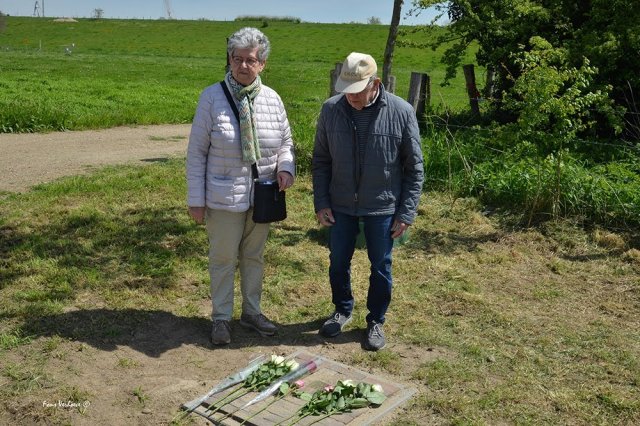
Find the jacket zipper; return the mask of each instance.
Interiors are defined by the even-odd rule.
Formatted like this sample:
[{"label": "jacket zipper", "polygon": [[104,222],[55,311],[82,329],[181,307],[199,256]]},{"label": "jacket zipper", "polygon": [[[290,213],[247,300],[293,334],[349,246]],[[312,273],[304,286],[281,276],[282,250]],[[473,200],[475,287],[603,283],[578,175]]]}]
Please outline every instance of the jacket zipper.
[{"label": "jacket zipper", "polygon": [[357,137],[357,129],[354,121],[351,119],[352,127],[353,146],[354,164],[354,177],[356,185],[354,196],[354,212],[358,212],[358,201],[359,189],[361,174],[361,170],[359,151],[359,147]]}]

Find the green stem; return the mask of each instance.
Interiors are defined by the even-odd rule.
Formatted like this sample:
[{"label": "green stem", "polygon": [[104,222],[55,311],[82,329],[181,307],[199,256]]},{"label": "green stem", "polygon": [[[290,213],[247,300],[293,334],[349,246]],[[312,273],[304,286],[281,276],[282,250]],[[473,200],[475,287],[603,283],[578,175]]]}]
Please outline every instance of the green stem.
[{"label": "green stem", "polygon": [[322,416],[308,425],[309,426],[310,426],[319,422],[326,418],[331,416],[332,415],[338,411],[331,411],[326,414]]},{"label": "green stem", "polygon": [[[291,426],[296,424],[300,421],[306,417],[310,415],[310,413],[308,413],[301,416],[298,416],[293,422],[288,424],[288,426]],[[288,420],[292,418],[297,416],[297,413],[290,417],[289,418],[285,420]]]},{"label": "green stem", "polygon": [[174,424],[174,423],[182,421],[187,416],[191,413],[191,411],[183,410],[183,411],[177,414],[172,420],[170,424]]},{"label": "green stem", "polygon": [[296,412],[294,414],[278,423],[273,426],[279,426],[283,425],[290,420],[294,418],[296,418],[297,419],[293,422],[288,424],[288,426],[294,425],[296,423],[301,420],[304,416],[302,417],[298,417],[300,413]]},{"label": "green stem", "polygon": [[[222,424],[222,421],[230,417],[234,414],[239,411],[245,407],[241,407],[237,409],[236,410],[227,412],[224,416],[219,419],[215,420],[220,424]],[[245,392],[235,397],[231,400],[227,401],[225,404],[233,401],[236,400],[252,391],[253,391],[257,390],[256,389],[257,388],[254,386],[247,388]]]},{"label": "green stem", "polygon": [[[239,398],[247,394],[251,390],[246,390],[242,387],[235,390],[229,394],[215,402],[209,405],[209,408],[205,412],[206,415],[209,416],[216,413],[218,411],[224,406],[230,402],[234,401]],[[216,407],[214,410],[210,411],[212,407]]]},{"label": "green stem", "polygon": [[252,414],[252,415],[245,419],[239,425],[243,425],[248,421],[265,410],[276,402],[284,398],[287,394],[287,393],[278,396],[272,401],[256,412]]}]

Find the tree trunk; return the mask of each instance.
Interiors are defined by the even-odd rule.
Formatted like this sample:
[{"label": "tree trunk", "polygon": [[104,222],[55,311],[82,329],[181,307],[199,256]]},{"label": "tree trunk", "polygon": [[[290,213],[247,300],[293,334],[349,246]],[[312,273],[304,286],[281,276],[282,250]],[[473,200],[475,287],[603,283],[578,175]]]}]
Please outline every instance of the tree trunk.
[{"label": "tree trunk", "polygon": [[394,4],[392,18],[389,30],[389,33],[384,55],[384,59],[382,77],[382,81],[385,87],[390,87],[391,73],[393,53],[397,36],[403,2],[403,0],[394,0]]}]

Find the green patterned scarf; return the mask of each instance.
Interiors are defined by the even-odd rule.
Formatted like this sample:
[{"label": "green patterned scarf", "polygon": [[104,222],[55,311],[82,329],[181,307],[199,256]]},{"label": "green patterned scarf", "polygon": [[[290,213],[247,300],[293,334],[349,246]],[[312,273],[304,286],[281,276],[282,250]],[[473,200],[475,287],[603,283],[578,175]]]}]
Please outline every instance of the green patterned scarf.
[{"label": "green patterned scarf", "polygon": [[255,114],[253,108],[253,101],[261,89],[261,81],[260,76],[257,76],[253,83],[248,86],[243,86],[236,81],[229,72],[226,76],[225,79],[229,84],[235,97],[239,102],[239,108],[240,134],[243,160],[252,164],[257,162],[261,157],[259,143],[257,134]]}]

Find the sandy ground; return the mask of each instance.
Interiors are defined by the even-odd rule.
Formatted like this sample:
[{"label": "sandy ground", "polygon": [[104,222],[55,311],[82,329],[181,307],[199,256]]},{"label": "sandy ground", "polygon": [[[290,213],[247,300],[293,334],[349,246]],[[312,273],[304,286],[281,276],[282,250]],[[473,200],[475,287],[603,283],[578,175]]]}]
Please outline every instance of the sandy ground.
[{"label": "sandy ground", "polygon": [[[2,361],[29,369],[34,353],[46,354],[45,368],[28,394],[6,399],[0,405],[0,424],[147,425],[169,424],[181,404],[203,394],[214,384],[259,354],[292,354],[301,349],[346,364],[353,364],[353,359],[364,359],[361,346],[362,330],[350,330],[328,341],[316,334],[321,319],[313,318],[309,323],[282,325],[276,337],[263,338],[251,331],[245,331],[234,321],[233,343],[225,347],[212,347],[209,342],[210,322],[210,302],[203,299],[199,319],[178,317],[168,312],[137,310],[124,312],[98,307],[93,310],[74,310],[42,320],[51,335],[41,335],[27,347],[6,353]],[[83,131],[41,134],[0,134],[0,192],[24,192],[34,185],[51,181],[64,176],[87,173],[102,165],[155,161],[168,157],[185,155],[190,125],[162,125],[156,126],[124,127],[97,131]],[[418,350],[408,345],[389,342],[387,346],[401,361],[400,371],[392,376],[382,371],[365,369],[367,373],[381,376],[392,382],[420,388],[422,384],[411,379],[411,374],[425,361],[445,355],[436,349]],[[126,330],[133,317],[138,326],[110,340],[99,338],[78,338],[82,333],[76,325],[95,321]],[[402,421],[402,406],[387,414],[379,424]],[[208,424],[203,418],[193,415],[186,424]]]},{"label": "sandy ground", "polygon": [[17,192],[24,192],[34,185],[51,181],[64,176],[75,175],[89,172],[97,167],[110,164],[152,161],[169,157],[185,155],[190,127],[190,124],[129,127],[121,127],[103,130],[60,132],[41,134],[0,134],[0,191]]}]

